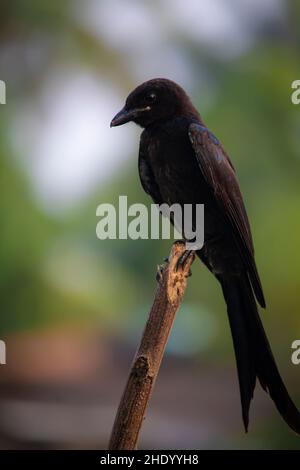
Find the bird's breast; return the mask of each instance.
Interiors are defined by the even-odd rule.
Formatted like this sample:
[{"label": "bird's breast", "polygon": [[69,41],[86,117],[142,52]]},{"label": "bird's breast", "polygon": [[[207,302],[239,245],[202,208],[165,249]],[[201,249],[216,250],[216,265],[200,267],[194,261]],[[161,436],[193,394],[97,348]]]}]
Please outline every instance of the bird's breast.
[{"label": "bird's breast", "polygon": [[175,203],[186,204],[202,203],[205,198],[205,189],[206,185],[196,159],[187,134],[184,136],[163,136],[150,139],[148,146],[148,150],[149,162],[156,181],[159,187],[161,195],[166,203],[171,204]]}]

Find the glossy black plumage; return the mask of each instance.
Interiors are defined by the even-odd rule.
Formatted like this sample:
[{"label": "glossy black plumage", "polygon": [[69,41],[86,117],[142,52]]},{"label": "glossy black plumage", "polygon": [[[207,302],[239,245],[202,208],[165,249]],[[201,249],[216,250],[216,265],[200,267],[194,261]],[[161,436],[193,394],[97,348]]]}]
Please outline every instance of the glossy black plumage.
[{"label": "glossy black plumage", "polygon": [[128,96],[125,106],[112,121],[111,126],[121,125],[131,120],[145,128],[141,136],[139,155],[139,173],[143,188],[157,204],[196,204],[203,203],[205,207],[205,242],[203,248],[197,253],[199,257],[220,282],[226,303],[236,356],[244,424],[248,427],[250,402],[253,396],[256,380],[258,378],[264,390],[268,391],[282,417],[295,432],[300,433],[300,415],[288,394],[277,368],[258,313],[256,301],[265,308],[265,300],[254,257],[253,244],[249,222],[233,165],[219,141],[205,126],[199,114],[182,88],[167,79],[153,79],[139,86]]}]

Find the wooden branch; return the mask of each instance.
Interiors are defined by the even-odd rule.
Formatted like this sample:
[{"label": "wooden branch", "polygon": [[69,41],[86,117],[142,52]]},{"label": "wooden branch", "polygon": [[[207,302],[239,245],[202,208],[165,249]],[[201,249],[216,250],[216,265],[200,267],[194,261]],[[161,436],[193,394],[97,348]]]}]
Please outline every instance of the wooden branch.
[{"label": "wooden branch", "polygon": [[189,256],[183,266],[177,263],[185,251],[185,245],[182,241],[173,243],[168,263],[163,268],[153,304],[145,328],[140,345],[137,350],[126,386],[122,397],[119,406],[113,427],[108,450],[132,450],[136,449],[138,438],[148,402],[150,398],[160,366],[164,351],[175,316],[184,294],[191,266],[194,260],[194,252]]}]

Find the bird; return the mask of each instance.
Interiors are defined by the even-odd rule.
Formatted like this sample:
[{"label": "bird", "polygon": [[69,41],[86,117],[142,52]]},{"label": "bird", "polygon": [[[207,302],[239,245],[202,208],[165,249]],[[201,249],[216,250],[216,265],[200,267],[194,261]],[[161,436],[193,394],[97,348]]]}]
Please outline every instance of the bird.
[{"label": "bird", "polygon": [[235,169],[228,155],[220,142],[204,123],[199,113],[182,87],[167,78],[154,78],[139,85],[129,94],[122,109],[115,116],[110,123],[111,127],[119,126],[132,121],[143,129],[140,139],[138,162],[139,177],[144,190],[157,205],[166,204],[178,204],[184,209],[184,204],[204,204],[204,244],[196,253],[199,258],[219,282],[226,304],[236,360],[243,420],[245,431],[248,431],[250,406],[257,380],[270,396],[283,419],[294,432],[300,435],[300,414],[289,394],[279,372],[259,314],[258,305],[265,309],[266,304],[262,286],[255,261],[253,241],[249,222]]}]

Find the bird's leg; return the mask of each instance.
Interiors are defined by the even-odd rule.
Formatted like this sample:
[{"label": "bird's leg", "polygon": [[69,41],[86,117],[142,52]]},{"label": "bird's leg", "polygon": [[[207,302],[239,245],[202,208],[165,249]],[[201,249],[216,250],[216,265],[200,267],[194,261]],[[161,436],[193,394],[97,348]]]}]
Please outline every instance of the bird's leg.
[{"label": "bird's leg", "polygon": [[[195,255],[195,254],[194,250],[185,250],[184,252],[179,259],[178,259],[176,268],[177,270],[182,269],[184,269],[185,265],[190,258],[191,257]],[[192,273],[191,268],[188,273],[188,277],[192,276]],[[184,239],[182,242],[184,243]]]}]

